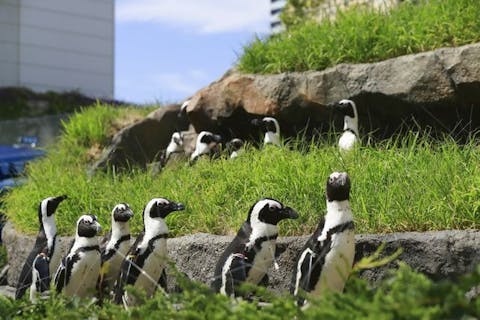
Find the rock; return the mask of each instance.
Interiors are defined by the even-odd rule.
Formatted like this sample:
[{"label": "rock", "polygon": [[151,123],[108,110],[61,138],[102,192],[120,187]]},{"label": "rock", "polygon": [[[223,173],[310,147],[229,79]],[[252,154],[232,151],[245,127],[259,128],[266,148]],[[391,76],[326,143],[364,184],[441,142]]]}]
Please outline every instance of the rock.
[{"label": "rock", "polygon": [[[480,262],[480,230],[468,230],[464,231],[449,230],[443,231],[421,233],[415,232],[380,235],[356,235],[356,261],[373,253],[382,242],[386,243],[384,254],[392,254],[397,248],[402,247],[403,251],[400,259],[416,270],[424,273],[434,279],[454,278],[459,275],[473,271]],[[186,274],[190,279],[210,284],[217,260],[223,251],[233,238],[233,236],[220,236],[201,233],[168,239],[169,256],[179,271]],[[280,270],[270,269],[270,277],[269,288],[276,291],[283,291],[288,290],[294,267],[294,261],[309,236],[300,237],[280,237],[277,242],[277,260]],[[14,229],[11,223],[7,223],[2,234],[7,251],[10,267],[8,279],[8,284],[12,286],[16,284],[19,273],[27,256],[34,244],[35,237],[18,234]],[[374,282],[384,278],[389,268],[396,266],[392,262],[389,266],[362,271],[361,276],[370,281]],[[60,237],[62,253],[66,253],[72,237]]]},{"label": "rock", "polygon": [[111,145],[104,151],[101,157],[92,167],[92,171],[102,168],[114,167],[117,169],[122,169],[134,166],[138,166],[142,168],[146,168],[147,164],[158,160],[162,151],[165,149],[170,141],[172,133],[176,131],[186,130],[188,126],[187,120],[178,117],[180,105],[169,105],[171,106],[162,107],[148,115],[146,118],[121,130],[113,137]]},{"label": "rock", "polygon": [[219,80],[200,90],[191,99],[187,111],[188,117],[196,131],[209,130],[222,134],[228,139],[234,136],[248,139],[251,135],[250,119],[260,115],[269,115],[277,117],[280,123],[282,134],[288,136],[295,136],[303,129],[308,133],[329,131],[333,119],[336,129],[340,131],[341,119],[334,118],[328,106],[342,99],[353,99],[357,104],[361,129],[364,133],[373,132],[375,137],[383,138],[391,135],[402,128],[431,129],[435,132],[467,135],[471,130],[480,127],[480,43],[454,48],[444,48],[428,52],[403,56],[372,64],[341,64],[323,71],[297,72],[272,75],[256,75],[233,72],[228,73]]}]

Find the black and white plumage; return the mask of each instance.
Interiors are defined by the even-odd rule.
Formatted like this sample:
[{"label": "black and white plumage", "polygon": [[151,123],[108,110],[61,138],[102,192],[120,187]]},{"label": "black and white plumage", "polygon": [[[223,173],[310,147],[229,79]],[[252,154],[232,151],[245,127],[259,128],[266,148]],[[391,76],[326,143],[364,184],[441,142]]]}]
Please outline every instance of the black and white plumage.
[{"label": "black and white plumage", "polygon": [[164,220],[171,212],[183,210],[185,205],[162,198],[154,198],[148,202],[143,211],[144,229],[137,238],[122,263],[119,277],[115,287],[115,302],[127,305],[135,304],[133,300],[124,290],[125,286],[131,285],[138,289],[144,290],[147,296],[151,296],[159,286],[166,290],[166,276],[165,269],[167,261],[167,246],[168,228]]},{"label": "black and white plumage", "polygon": [[226,149],[228,150],[229,154],[229,158],[232,159],[236,158],[241,152],[244,145],[244,141],[243,140],[238,138],[235,138],[231,140],[226,144]]},{"label": "black and white plumage", "polygon": [[271,144],[278,146],[280,146],[280,127],[278,122],[275,118],[271,117],[265,117],[262,119],[254,119],[251,123],[255,126],[260,127],[265,136],[263,141],[264,145]]},{"label": "black and white plumage", "polygon": [[184,138],[182,132],[174,132],[172,135],[170,142],[168,145],[166,151],[165,149],[165,154],[162,165],[164,166],[170,159],[174,154],[182,154],[185,152],[184,149]]},{"label": "black and white plumage", "polygon": [[35,258],[33,262],[32,273],[32,282],[30,286],[30,293],[29,297],[31,302],[35,302],[38,294],[47,293],[50,287],[49,261],[48,256],[45,249],[45,252],[39,253]]},{"label": "black and white plumage", "polygon": [[[302,292],[309,292],[313,295],[320,296],[327,290],[342,292],[346,281],[351,271],[355,252],[355,245],[353,215],[349,204],[350,180],[346,172],[334,172],[329,176],[326,187],[327,213],[321,220],[317,228],[303,248],[296,261],[291,286],[291,293],[297,296]],[[304,303],[303,298],[299,298],[299,305]]]},{"label": "black and white plumage", "polygon": [[134,215],[133,211],[127,203],[120,203],[114,207],[111,213],[111,229],[101,242],[101,253],[102,273],[99,280],[99,289],[102,292],[107,291],[107,294],[113,287],[114,283],[117,279],[120,272],[120,267],[123,260],[126,256],[131,246],[130,240],[131,240],[129,221]]},{"label": "black and white plumage", "polygon": [[187,109],[190,102],[190,100],[185,100],[187,101],[184,101],[180,108],[180,110],[178,116],[179,117],[181,117],[187,113]]},{"label": "black and white plumage", "polygon": [[211,285],[213,290],[225,295],[233,296],[237,295],[238,286],[245,282],[257,285],[266,282],[267,271],[272,265],[275,258],[276,240],[278,236],[278,230],[277,223],[284,219],[295,219],[299,216],[292,208],[286,207],[278,201],[273,199],[265,198],[255,203],[249,211],[247,220],[243,224],[236,236],[222,254],[216,265],[213,281]]},{"label": "black and white plumage", "polygon": [[338,102],[337,108],[340,113],[344,116],[344,123],[343,132],[338,142],[338,145],[341,151],[348,151],[353,149],[355,145],[359,143],[358,119],[358,115],[356,105],[352,100],[345,99]]},{"label": "black and white plumage", "polygon": [[213,156],[222,140],[221,135],[214,134],[208,131],[201,131],[197,137],[196,142],[195,149],[190,158],[192,162],[196,161],[199,157],[204,155]]},{"label": "black and white plumage", "polygon": [[57,292],[63,292],[65,295],[83,297],[95,296],[96,286],[100,271],[101,261],[101,255],[97,235],[101,228],[95,215],[85,214],[80,217],[77,222],[76,235],[73,243],[68,253],[62,260],[62,262],[56,272],[54,281]]},{"label": "black and white plumage", "polygon": [[56,197],[49,197],[42,200],[39,205],[38,210],[38,219],[40,225],[34,247],[30,253],[22,269],[16,288],[15,298],[18,299],[22,297],[30,286],[32,282],[32,276],[34,261],[41,254],[45,255],[49,262],[49,277],[51,278],[59,264],[61,259],[61,254],[57,248],[57,232],[54,213],[61,202],[67,198],[67,196],[64,195]]}]

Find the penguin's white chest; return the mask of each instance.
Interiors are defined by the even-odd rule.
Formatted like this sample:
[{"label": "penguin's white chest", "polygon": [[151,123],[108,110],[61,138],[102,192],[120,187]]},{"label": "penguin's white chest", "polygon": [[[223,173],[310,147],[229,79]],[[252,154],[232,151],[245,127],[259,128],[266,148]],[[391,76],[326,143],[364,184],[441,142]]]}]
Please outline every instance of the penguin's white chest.
[{"label": "penguin's white chest", "polygon": [[53,254],[50,258],[49,267],[50,278],[53,279],[56,271],[58,268],[61,262],[62,256],[64,253],[60,252],[60,249],[59,242],[58,238],[55,238],[55,240],[53,243]]},{"label": "penguin's white chest", "polygon": [[338,143],[340,150],[345,150],[347,151],[353,149],[353,148],[357,142],[357,138],[355,134],[350,131],[345,131],[341,136]]},{"label": "penguin's white chest", "polygon": [[147,295],[152,295],[155,291],[157,287],[160,277],[166,265],[167,259],[167,240],[163,238],[156,240],[153,244],[153,250],[147,258],[146,258],[142,269],[147,274],[140,273],[134,285],[136,288],[141,288],[145,291]]},{"label": "penguin's white chest", "polygon": [[64,289],[65,294],[71,296],[73,295],[81,297],[90,296],[94,293],[100,270],[101,259],[100,254],[97,250],[90,250],[92,251],[80,252],[79,255],[80,259],[73,264],[69,281],[66,285]]},{"label": "penguin's white chest", "polygon": [[280,140],[277,134],[269,131],[265,133],[264,142],[264,144],[272,144],[278,146],[280,146]]},{"label": "penguin's white chest", "polygon": [[123,260],[128,252],[130,245],[130,241],[123,241],[117,250],[107,262],[108,264],[104,278],[113,286],[113,283],[117,278],[121,268],[121,264]]},{"label": "penguin's white chest", "polygon": [[265,275],[272,264],[274,259],[275,252],[276,242],[275,240],[270,240],[262,242],[260,250],[256,254],[253,261],[248,262],[252,264],[251,268],[248,273],[246,281],[254,284],[258,284],[262,279]]},{"label": "penguin's white chest", "polygon": [[342,292],[346,281],[352,269],[355,252],[354,230],[347,230],[340,233],[334,234],[332,237],[332,242],[330,250],[325,257],[325,262],[321,272],[320,278],[313,291],[315,294],[319,295],[327,289],[337,292]]}]

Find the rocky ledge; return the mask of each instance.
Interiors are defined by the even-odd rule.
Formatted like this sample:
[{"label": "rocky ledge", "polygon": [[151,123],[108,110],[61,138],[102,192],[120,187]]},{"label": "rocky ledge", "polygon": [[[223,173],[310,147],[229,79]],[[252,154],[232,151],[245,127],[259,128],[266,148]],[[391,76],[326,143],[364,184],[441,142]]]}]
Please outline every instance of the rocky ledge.
[{"label": "rocky ledge", "polygon": [[[458,276],[472,271],[480,262],[480,230],[449,230],[445,231],[418,233],[420,232],[396,233],[381,235],[356,235],[356,261],[365,256],[371,255],[381,244],[385,243],[384,255],[389,255],[395,252],[398,248],[402,248],[403,252],[398,259],[406,263],[416,270],[425,274],[434,279],[454,278]],[[201,233],[176,238],[172,238],[168,240],[169,256],[180,272],[184,273],[191,279],[210,284],[216,262],[221,254],[233,237],[229,236],[220,236]],[[308,237],[281,237],[277,242],[277,260],[279,267],[278,271],[271,267],[270,274],[269,288],[276,291],[283,291],[288,289],[295,259]],[[3,229],[2,238],[6,247],[10,266],[8,280],[10,287],[15,285],[24,262],[34,243],[36,237],[19,234],[10,223]],[[363,271],[362,276],[372,282],[377,281],[385,277],[388,269],[395,266],[395,262],[387,266]],[[72,237],[60,237],[60,250],[65,253]]]}]

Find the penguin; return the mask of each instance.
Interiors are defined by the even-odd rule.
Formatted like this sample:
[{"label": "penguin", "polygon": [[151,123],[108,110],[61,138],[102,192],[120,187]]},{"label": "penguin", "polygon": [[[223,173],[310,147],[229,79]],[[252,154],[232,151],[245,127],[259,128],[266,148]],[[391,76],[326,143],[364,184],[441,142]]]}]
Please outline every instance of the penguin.
[{"label": "penguin", "polygon": [[[355,252],[354,225],[352,212],[349,201],[350,181],[348,174],[344,172],[333,172],[328,178],[326,186],[326,195],[327,213],[320,221],[317,228],[305,245],[296,260],[290,290],[293,295],[298,296],[302,291],[309,292],[315,296],[320,296],[327,290],[342,292],[346,281],[352,269]],[[299,305],[305,305],[305,300],[299,296],[298,301]]]},{"label": "penguin", "polygon": [[184,148],[183,146],[184,142],[184,138],[182,133],[180,132],[174,132],[172,135],[171,140],[165,152],[165,156],[163,160],[163,167],[167,163],[172,156],[172,155],[177,154],[184,153]]},{"label": "penguin", "polygon": [[337,109],[343,114],[344,118],[344,123],[343,132],[338,142],[339,149],[342,151],[349,151],[353,149],[355,145],[359,143],[358,119],[358,115],[356,105],[352,100],[345,99],[338,102]]},{"label": "penguin", "polygon": [[278,122],[275,118],[271,117],[264,117],[262,120],[258,119],[253,119],[251,123],[255,126],[260,127],[265,134],[264,137],[264,145],[272,144],[276,146],[280,146],[280,127]]},{"label": "penguin", "polygon": [[214,154],[218,146],[222,139],[220,135],[216,135],[208,131],[201,131],[197,137],[195,149],[190,158],[191,162],[195,162],[201,156],[205,155],[209,155],[211,158]]},{"label": "penguin", "polygon": [[298,214],[294,209],[285,206],[277,200],[265,198],[257,202],[250,208],[247,219],[243,224],[235,237],[225,250],[217,262],[211,287],[216,292],[225,295],[234,297],[238,295],[238,286],[245,282],[256,285],[268,283],[267,270],[271,267],[275,257],[276,241],[278,234],[278,230],[277,223],[284,219],[294,219],[298,218]]},{"label": "penguin", "polygon": [[244,145],[244,141],[243,140],[238,138],[235,138],[233,139],[227,143],[226,147],[229,151],[230,153],[229,158],[232,159],[236,158],[241,152]]},{"label": "penguin", "polygon": [[154,198],[148,202],[143,211],[144,230],[140,234],[128,252],[127,257],[123,260],[119,277],[115,287],[115,302],[119,304],[122,303],[126,306],[136,303],[124,290],[126,285],[131,285],[138,289],[143,289],[148,296],[152,296],[158,286],[166,290],[166,276],[165,269],[167,261],[167,246],[168,228],[164,219],[171,213],[175,211],[180,211],[185,209],[183,204],[174,202],[164,198]]},{"label": "penguin", "polygon": [[25,293],[32,283],[32,276],[34,261],[41,253],[45,254],[48,261],[49,273],[49,278],[51,278],[54,272],[60,263],[61,258],[61,254],[58,249],[57,244],[57,232],[54,214],[59,204],[68,197],[65,195],[43,199],[38,206],[38,219],[40,225],[34,247],[28,256],[20,274],[16,288],[15,299],[20,299]]},{"label": "penguin", "polygon": [[49,261],[47,250],[45,250],[36,256],[33,262],[32,271],[32,282],[30,286],[30,293],[29,298],[32,303],[36,302],[37,296],[38,294],[47,293],[50,287]]},{"label": "penguin", "polygon": [[187,101],[184,101],[180,108],[180,110],[178,114],[178,117],[181,117],[187,113],[187,109],[190,102],[190,100],[185,100]]},{"label": "penguin", "polygon": [[126,256],[131,245],[130,241],[131,239],[129,221],[135,214],[127,203],[120,203],[114,207],[111,213],[111,229],[101,242],[101,269],[102,271],[99,278],[99,290],[102,295],[104,292],[108,293],[112,290],[115,282],[120,272],[120,267],[123,260]]},{"label": "penguin", "polygon": [[62,292],[68,296],[88,297],[95,296],[95,290],[100,271],[101,263],[101,256],[97,234],[101,231],[101,227],[95,215],[89,214],[85,214],[80,217],[77,222],[76,233],[74,241],[68,253],[63,259],[55,274],[54,281],[57,292]]}]

